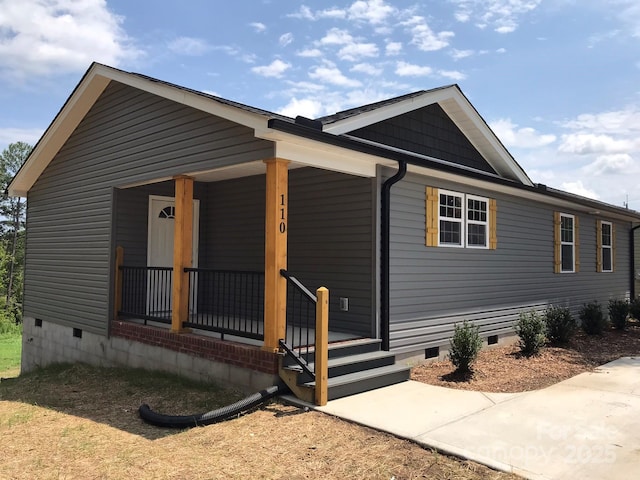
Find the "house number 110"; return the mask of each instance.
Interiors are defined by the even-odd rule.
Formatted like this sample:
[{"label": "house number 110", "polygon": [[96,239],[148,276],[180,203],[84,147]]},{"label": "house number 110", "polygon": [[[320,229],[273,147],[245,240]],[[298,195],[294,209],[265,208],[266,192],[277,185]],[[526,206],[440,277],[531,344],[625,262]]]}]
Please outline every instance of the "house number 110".
[{"label": "house number 110", "polygon": [[286,225],[285,210],[286,207],[285,202],[285,196],[286,195],[282,194],[280,195],[281,199],[280,206],[281,206],[280,210],[281,216],[280,220],[279,229],[280,233],[285,233],[286,229]]}]

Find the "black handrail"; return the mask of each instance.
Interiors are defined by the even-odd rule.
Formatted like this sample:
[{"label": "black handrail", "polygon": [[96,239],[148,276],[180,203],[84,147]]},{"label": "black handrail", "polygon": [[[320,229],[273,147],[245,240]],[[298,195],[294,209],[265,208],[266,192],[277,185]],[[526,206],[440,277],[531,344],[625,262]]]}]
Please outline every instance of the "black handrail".
[{"label": "black handrail", "polygon": [[200,329],[220,333],[223,339],[225,334],[260,340],[264,340],[264,273],[257,271],[239,271],[196,268],[185,268],[189,279],[189,320],[183,323],[184,327]]},{"label": "black handrail", "polygon": [[146,267],[120,266],[119,269],[122,273],[122,306],[117,316],[124,318],[134,318],[143,319],[145,324],[150,320],[167,324],[171,324],[171,302],[173,271],[172,267]]},{"label": "black handrail", "polygon": [[317,297],[306,288],[300,281],[282,268],[279,274],[287,280],[287,306],[285,338],[278,341],[281,347],[302,369],[311,379],[315,379],[314,367],[315,361],[315,322]]}]

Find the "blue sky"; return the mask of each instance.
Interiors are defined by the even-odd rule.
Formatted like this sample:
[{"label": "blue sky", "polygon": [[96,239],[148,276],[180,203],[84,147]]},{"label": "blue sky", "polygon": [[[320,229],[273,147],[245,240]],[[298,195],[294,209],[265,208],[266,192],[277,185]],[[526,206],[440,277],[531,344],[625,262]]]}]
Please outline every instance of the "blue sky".
[{"label": "blue sky", "polygon": [[534,181],[619,205],[628,200],[630,208],[640,209],[640,4],[637,0],[446,0],[413,2],[382,0],[317,1],[269,0],[236,0],[232,2],[139,0],[0,0],[0,148],[19,140],[35,144],[93,61],[140,73],[283,114],[315,117],[417,90],[458,83],[475,107]]}]

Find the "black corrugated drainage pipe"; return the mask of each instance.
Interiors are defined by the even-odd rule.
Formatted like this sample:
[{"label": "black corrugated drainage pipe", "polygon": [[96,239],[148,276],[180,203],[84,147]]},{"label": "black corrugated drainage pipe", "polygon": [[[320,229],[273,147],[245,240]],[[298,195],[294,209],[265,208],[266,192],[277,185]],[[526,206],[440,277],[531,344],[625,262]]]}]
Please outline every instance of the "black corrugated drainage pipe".
[{"label": "black corrugated drainage pipe", "polygon": [[631,300],[635,299],[638,294],[635,287],[636,281],[635,282],[636,277],[635,250],[635,232],[640,226],[640,224],[636,226],[631,228],[630,233],[630,241],[631,273]]},{"label": "black corrugated drainage pipe", "polygon": [[139,415],[145,422],[159,427],[170,428],[177,428],[182,429],[213,424],[236,417],[260,405],[275,396],[288,393],[289,389],[284,385],[274,385],[258,392],[230,405],[208,412],[199,414],[175,416],[171,415],[166,415],[155,412],[146,404],[139,406]]},{"label": "black corrugated drainage pipe", "polygon": [[407,162],[402,160],[398,162],[398,172],[383,183],[381,191],[381,261],[380,270],[381,294],[380,299],[381,317],[380,321],[381,325],[381,331],[382,349],[386,351],[390,350],[390,312],[389,308],[390,296],[389,289],[390,277],[390,217],[391,187],[396,183],[403,179],[407,171]]}]

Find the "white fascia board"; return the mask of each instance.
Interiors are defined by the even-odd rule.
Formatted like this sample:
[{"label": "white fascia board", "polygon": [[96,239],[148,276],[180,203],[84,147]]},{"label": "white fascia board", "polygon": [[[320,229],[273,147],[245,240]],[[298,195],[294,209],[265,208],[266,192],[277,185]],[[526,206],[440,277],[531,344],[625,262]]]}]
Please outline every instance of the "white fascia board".
[{"label": "white fascia board", "polygon": [[451,97],[455,87],[449,87],[431,92],[426,92],[422,95],[411,98],[366,112],[361,113],[335,122],[324,126],[323,131],[337,135],[347,133],[366,126],[422,108],[429,105],[443,101]]},{"label": "white fascia board", "polygon": [[608,211],[596,213],[594,207],[571,201],[516,187],[497,183],[477,178],[464,177],[456,174],[428,168],[412,165],[408,166],[408,172],[415,173],[432,178],[454,182],[462,185],[466,185],[491,191],[503,193],[512,196],[526,199],[552,206],[554,208],[564,208],[570,210],[623,221],[637,221],[637,216],[626,216],[620,213],[612,212]]},{"label": "white fascia board", "polygon": [[372,155],[359,152],[349,149],[320,142],[279,131],[269,129],[255,133],[257,137],[275,142],[275,156],[293,162],[304,165],[358,176],[376,178],[376,165],[397,166],[397,162]]}]

